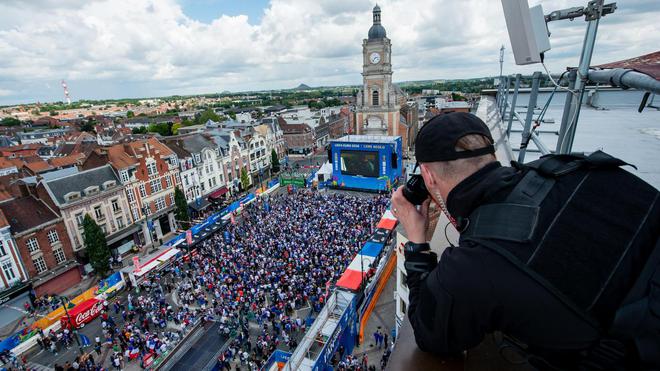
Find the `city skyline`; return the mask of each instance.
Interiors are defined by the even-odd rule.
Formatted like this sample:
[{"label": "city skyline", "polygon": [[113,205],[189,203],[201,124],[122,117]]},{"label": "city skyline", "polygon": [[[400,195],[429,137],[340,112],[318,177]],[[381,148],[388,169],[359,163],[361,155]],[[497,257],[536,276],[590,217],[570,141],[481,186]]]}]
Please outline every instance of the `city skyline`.
[{"label": "city skyline", "polygon": [[[264,0],[240,2],[207,0],[129,1],[58,1],[44,0],[25,3],[11,0],[0,5],[0,105],[64,100],[60,80],[66,80],[73,100],[185,95],[231,91],[251,91],[293,88],[302,83],[312,86],[359,85],[362,66],[360,46],[371,24],[372,1],[326,1]],[[378,1],[383,11],[382,21],[393,44],[394,81],[465,78],[498,75],[499,45],[506,45],[504,73],[530,73],[542,66],[514,66],[500,3],[496,1],[467,1],[458,3],[445,0],[403,1]],[[660,14],[660,4],[640,0],[619,3],[617,12],[602,19],[593,64],[615,61],[653,52],[658,44],[658,27],[654,22]],[[576,65],[586,23],[582,19],[550,23],[552,50],[546,54],[546,63],[552,73],[561,73],[568,65]],[[579,1],[540,1],[546,12],[562,8],[585,5]],[[530,0],[530,6],[540,2]]]}]

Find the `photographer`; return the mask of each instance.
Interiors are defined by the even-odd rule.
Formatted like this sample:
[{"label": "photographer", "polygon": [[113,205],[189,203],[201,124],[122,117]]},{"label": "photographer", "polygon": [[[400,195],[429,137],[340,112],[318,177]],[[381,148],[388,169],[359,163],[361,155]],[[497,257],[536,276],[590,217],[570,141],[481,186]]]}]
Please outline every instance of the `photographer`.
[{"label": "photographer", "polygon": [[[410,242],[404,246],[409,294],[408,314],[419,349],[443,356],[458,354],[479,344],[487,333],[500,332],[504,334],[505,344],[516,347],[533,367],[543,369],[608,369],[653,368],[660,364],[660,274],[659,263],[660,203],[657,190],[619,167],[627,164],[600,151],[588,156],[551,155],[525,165],[513,163],[514,167],[503,167],[495,158],[492,138],[486,125],[476,116],[465,113],[451,113],[435,117],[422,127],[417,137],[415,154],[422,176],[415,176],[392,195],[392,211],[404,228]],[[459,245],[446,248],[439,260],[429,247],[429,211],[431,202],[440,207],[460,233]]]}]

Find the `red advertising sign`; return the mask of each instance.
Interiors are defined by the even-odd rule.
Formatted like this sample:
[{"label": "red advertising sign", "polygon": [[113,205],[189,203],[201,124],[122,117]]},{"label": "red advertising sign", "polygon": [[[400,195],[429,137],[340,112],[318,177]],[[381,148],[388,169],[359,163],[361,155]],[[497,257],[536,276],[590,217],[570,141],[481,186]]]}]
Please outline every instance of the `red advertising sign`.
[{"label": "red advertising sign", "polygon": [[[103,308],[103,303],[100,299],[92,298],[77,305],[72,309],[68,311],[69,316],[73,324],[74,328],[78,328],[82,325],[91,321],[98,316],[101,312]],[[68,319],[65,315],[62,319],[62,323],[63,327],[68,327]]]},{"label": "red advertising sign", "polygon": [[193,240],[192,237],[192,232],[191,230],[187,230],[186,233],[186,240],[188,245],[192,245]]},{"label": "red advertising sign", "polygon": [[139,257],[137,256],[133,256],[132,261],[133,259],[134,271],[135,272],[139,272],[141,267],[140,264]]},{"label": "red advertising sign", "polygon": [[143,364],[145,368],[146,368],[152,365],[154,361],[153,355],[151,353],[147,353],[147,354],[143,356]]}]

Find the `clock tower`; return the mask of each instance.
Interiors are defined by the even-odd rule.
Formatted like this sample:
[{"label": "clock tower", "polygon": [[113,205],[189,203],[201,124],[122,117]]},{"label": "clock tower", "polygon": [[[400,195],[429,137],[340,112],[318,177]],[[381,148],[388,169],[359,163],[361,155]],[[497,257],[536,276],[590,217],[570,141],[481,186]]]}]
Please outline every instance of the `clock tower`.
[{"label": "clock tower", "polygon": [[363,83],[356,102],[356,133],[364,135],[401,135],[399,122],[400,106],[404,99],[398,88],[392,84],[391,42],[386,36],[386,30],[381,24],[381,9],[377,4],[373,9],[373,24],[369,30],[367,39],[363,39]]}]

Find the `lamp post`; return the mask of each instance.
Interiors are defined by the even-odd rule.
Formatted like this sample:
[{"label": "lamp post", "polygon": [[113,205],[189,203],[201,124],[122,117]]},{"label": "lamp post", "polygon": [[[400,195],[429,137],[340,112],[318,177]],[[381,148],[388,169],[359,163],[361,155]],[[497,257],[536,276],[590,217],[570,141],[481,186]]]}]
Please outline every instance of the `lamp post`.
[{"label": "lamp post", "polygon": [[72,321],[68,311],[67,308],[67,304],[68,298],[64,297],[65,296],[60,296],[60,300],[68,320],[68,322],[72,329],[72,333],[74,337],[79,348],[81,348],[81,345],[78,336],[77,328],[76,327]]}]

